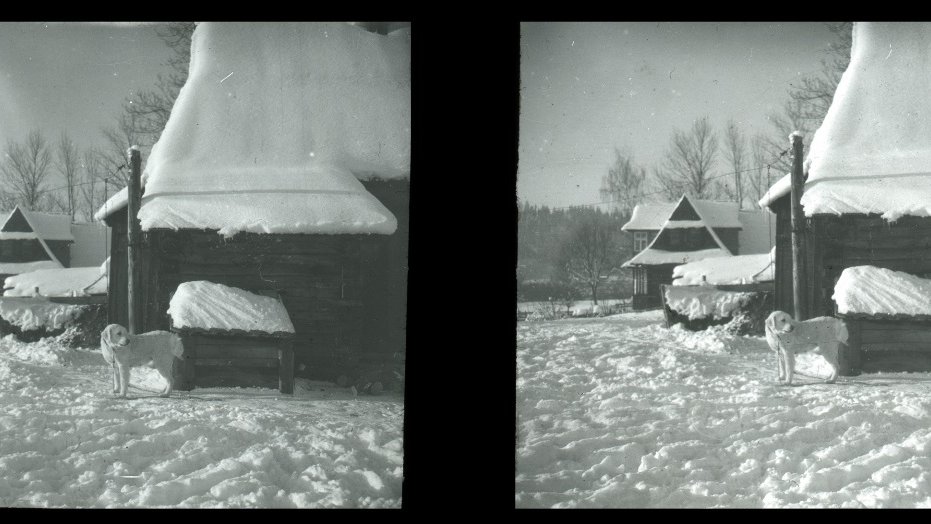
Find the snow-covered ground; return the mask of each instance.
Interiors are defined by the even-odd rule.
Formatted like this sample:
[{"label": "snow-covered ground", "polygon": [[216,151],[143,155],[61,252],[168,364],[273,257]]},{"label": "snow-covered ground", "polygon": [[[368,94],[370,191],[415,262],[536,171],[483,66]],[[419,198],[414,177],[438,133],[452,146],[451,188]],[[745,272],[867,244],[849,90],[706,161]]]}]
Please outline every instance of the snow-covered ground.
[{"label": "snow-covered ground", "polygon": [[827,367],[819,355],[800,354],[795,387],[776,385],[774,356],[763,338],[728,336],[723,326],[700,332],[664,328],[660,311],[599,318],[517,323],[518,382],[517,387],[518,434],[515,502],[522,507],[931,507],[931,373],[870,374],[838,378],[838,384],[824,384],[817,377],[827,377]]},{"label": "snow-covered ground", "polygon": [[111,379],[98,350],[69,349],[50,337],[28,345],[7,337],[0,339],[0,507],[400,507],[403,466],[403,401],[399,394],[354,397],[350,390],[327,383],[297,379],[294,396],[280,395],[277,390],[253,388],[213,388],[174,393],[170,400],[156,397],[163,381],[154,369],[133,368],[129,400],[116,399],[109,392]]}]

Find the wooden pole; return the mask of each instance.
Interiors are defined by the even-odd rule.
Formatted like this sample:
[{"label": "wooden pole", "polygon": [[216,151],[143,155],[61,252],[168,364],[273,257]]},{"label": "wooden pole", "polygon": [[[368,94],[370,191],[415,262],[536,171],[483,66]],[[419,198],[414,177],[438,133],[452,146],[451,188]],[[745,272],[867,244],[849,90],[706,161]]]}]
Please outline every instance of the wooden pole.
[{"label": "wooden pole", "polygon": [[137,316],[140,295],[139,280],[136,269],[136,261],[138,254],[138,244],[141,237],[139,223],[137,217],[140,205],[141,195],[140,186],[141,156],[138,147],[132,146],[129,152],[131,171],[128,187],[128,202],[127,209],[128,233],[127,256],[128,263],[127,278],[128,312],[128,329],[131,334],[137,334],[139,326],[139,320]]},{"label": "wooden pole", "polygon": [[791,228],[793,267],[793,291],[794,315],[796,320],[807,320],[807,306],[803,289],[805,282],[805,269],[803,259],[803,238],[805,230],[805,220],[800,201],[804,183],[803,174],[803,151],[802,134],[795,132],[790,136],[794,157],[791,178]]}]

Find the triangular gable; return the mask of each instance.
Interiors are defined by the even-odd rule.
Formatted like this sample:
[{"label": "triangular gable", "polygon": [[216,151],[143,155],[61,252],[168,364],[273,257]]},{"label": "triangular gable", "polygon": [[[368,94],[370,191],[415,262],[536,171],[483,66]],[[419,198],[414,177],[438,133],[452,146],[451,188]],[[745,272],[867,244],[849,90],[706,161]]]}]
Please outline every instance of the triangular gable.
[{"label": "triangular gable", "polygon": [[34,233],[34,230],[24,215],[18,205],[10,214],[7,218],[2,227],[0,227],[0,232]]},{"label": "triangular gable", "polygon": [[[622,267],[629,267],[633,265],[649,265],[675,263],[670,257],[664,254],[690,253],[700,254],[700,258],[707,258],[711,256],[733,256],[731,252],[707,223],[687,195],[683,195],[673,211],[649,246],[630,260],[624,263]],[[700,227],[705,235],[712,240],[711,246],[704,247],[691,251],[679,251],[675,252],[656,248],[657,243],[662,245],[672,229],[695,229]],[[682,256],[689,258],[687,254]]]}]

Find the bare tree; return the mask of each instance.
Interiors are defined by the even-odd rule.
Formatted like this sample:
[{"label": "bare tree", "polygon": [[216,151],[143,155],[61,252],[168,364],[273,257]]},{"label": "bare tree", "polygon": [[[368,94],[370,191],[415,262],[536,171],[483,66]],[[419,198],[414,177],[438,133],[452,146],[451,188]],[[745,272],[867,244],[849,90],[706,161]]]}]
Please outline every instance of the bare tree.
[{"label": "bare tree", "polygon": [[156,31],[166,45],[174,52],[165,65],[171,69],[167,75],[159,74],[154,89],[140,91],[123,103],[123,111],[129,118],[137,145],[146,148],[150,147],[157,141],[167,122],[172,108],[180,90],[186,82],[190,60],[191,42],[195,26],[194,22],[173,22],[157,27]]},{"label": "bare tree", "polygon": [[43,135],[37,130],[33,130],[29,134],[24,145],[10,139],[7,143],[4,160],[0,166],[5,182],[16,202],[25,206],[31,210],[44,209],[48,201],[42,197],[46,190],[46,182],[52,160],[52,154]]},{"label": "bare tree", "polygon": [[770,186],[781,178],[785,173],[782,171],[767,167],[767,163],[771,162],[766,137],[760,134],[756,134],[750,142],[753,170],[747,173],[744,179],[747,183],[746,188],[747,197],[755,203],[759,201],[768,190]]},{"label": "bare tree", "polygon": [[734,174],[734,186],[723,184],[723,189],[726,195],[738,203],[738,208],[742,210],[744,196],[743,185],[744,171],[747,167],[746,159],[747,153],[747,143],[746,138],[734,120],[731,119],[727,122],[725,130],[725,141],[724,154],[728,161]]},{"label": "bare tree", "polygon": [[594,213],[584,217],[563,247],[562,263],[571,280],[588,286],[591,291],[593,304],[598,305],[598,290],[602,277],[606,277],[610,272],[618,267],[623,261],[618,251],[617,232],[608,227],[607,222],[599,213]]},{"label": "bare tree", "polygon": [[65,194],[62,203],[62,210],[70,215],[72,222],[74,221],[75,213],[77,209],[78,175],[80,161],[78,148],[66,134],[62,132],[59,138],[56,151],[57,157],[56,166],[59,172],[63,176],[65,184],[64,188]]},{"label": "bare tree", "polygon": [[98,150],[99,167],[105,172],[105,176],[122,187],[128,184],[129,171],[128,167],[127,150],[133,145],[139,145],[141,136],[136,132],[135,116],[128,113],[122,113],[116,117],[116,124],[101,130],[105,140],[105,148]]},{"label": "bare tree", "polygon": [[697,198],[707,198],[716,196],[716,188],[712,181],[711,171],[718,150],[718,140],[707,116],[696,120],[689,132],[675,130],[672,139],[671,144],[659,169],[655,170],[655,176],[660,187],[670,199],[675,199],[683,193],[688,193]]},{"label": "bare tree", "polygon": [[105,174],[101,166],[100,153],[92,148],[84,151],[82,160],[81,181],[80,185],[78,206],[87,222],[91,222],[96,211],[104,203],[104,196],[102,193],[105,182]]},{"label": "bare tree", "polygon": [[603,176],[600,191],[600,195],[603,200],[612,200],[616,211],[625,216],[630,216],[633,209],[643,196],[646,177],[646,170],[642,167],[635,165],[631,157],[627,155],[622,155],[619,149],[615,148],[615,161],[608,169],[608,173]]}]

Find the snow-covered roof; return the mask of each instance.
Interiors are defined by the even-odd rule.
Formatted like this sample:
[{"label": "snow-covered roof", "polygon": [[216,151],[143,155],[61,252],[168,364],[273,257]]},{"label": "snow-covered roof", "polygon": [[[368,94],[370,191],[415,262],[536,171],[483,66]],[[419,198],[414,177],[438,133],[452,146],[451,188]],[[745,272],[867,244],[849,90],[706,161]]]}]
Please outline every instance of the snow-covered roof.
[{"label": "snow-covered roof", "polygon": [[7,275],[16,275],[33,271],[47,269],[55,269],[64,267],[59,262],[50,260],[43,260],[45,261],[23,262],[6,262],[0,263],[0,274]]},{"label": "snow-covered roof", "polygon": [[775,244],[775,237],[776,219],[772,214],[764,210],[741,210],[739,214],[739,219],[743,227],[738,233],[739,251],[741,255],[768,253]]},{"label": "snow-covered roof", "polygon": [[835,286],[833,296],[840,314],[882,315],[895,316],[931,316],[931,280],[918,277],[907,273],[870,266],[856,266],[844,269]]},{"label": "snow-covered roof", "polygon": [[40,296],[66,297],[71,296],[81,296],[107,294],[108,278],[100,274],[99,266],[93,267],[63,268],[38,270],[7,277],[4,284],[4,296],[34,296],[38,286]]},{"label": "snow-covered roof", "polygon": [[647,248],[628,261],[623,264],[622,267],[630,267],[638,265],[683,264],[689,262],[715,257],[731,257],[730,253],[723,249],[717,248],[694,251],[668,251],[650,248]]},{"label": "snow-covered roof", "polygon": [[854,24],[850,64],[841,79],[823,123],[813,137],[806,163],[808,179],[801,201],[806,215],[820,214],[876,213],[891,221],[905,215],[931,216],[931,99],[927,95],[931,90],[931,24],[924,22],[872,22]]},{"label": "snow-covered roof", "polygon": [[180,284],[170,301],[168,312],[173,327],[203,330],[215,330],[239,332],[258,332],[270,334],[294,333],[294,327],[283,304],[276,298],[259,295],[237,288],[207,281],[193,281]]},{"label": "snow-covered roof", "polygon": [[139,218],[143,230],[158,228],[217,229],[226,236],[241,231],[260,233],[394,233],[397,219],[360,184],[359,178],[409,178],[411,113],[410,28],[381,35],[344,23],[199,23],[193,35],[189,77],[178,96],[165,129],[147,161],[144,192]]},{"label": "snow-covered roof", "polygon": [[634,230],[659,230],[672,212],[677,207],[677,203],[648,203],[635,205],[631,218],[621,229],[625,231]]},{"label": "snow-covered roof", "polygon": [[[0,229],[0,240],[7,239],[23,239],[40,238],[44,240],[59,240],[70,241],[74,240],[71,230],[71,215],[46,213],[29,211],[17,206],[7,217]],[[10,227],[10,221],[20,214],[24,217],[31,231],[7,231]]]},{"label": "snow-covered roof", "polygon": [[[630,220],[621,227],[625,231],[634,230],[658,230],[662,228],[672,213],[681,204],[677,203],[654,203],[638,204],[634,209]],[[713,228],[742,228],[738,215],[738,207],[736,203],[728,202],[719,202],[689,198],[689,202],[693,205],[708,225]]]},{"label": "snow-covered roof", "polygon": [[673,270],[673,285],[689,285],[748,284],[762,282],[770,282],[774,280],[774,248],[772,253],[707,258],[677,266]]},{"label": "snow-covered roof", "polygon": [[94,219],[98,221],[104,220],[112,214],[124,208],[128,205],[128,187],[123,187],[122,189],[110,197],[107,200],[94,215]]},{"label": "snow-covered roof", "polygon": [[781,178],[772,185],[758,202],[761,208],[767,208],[773,204],[777,200],[785,195],[789,194],[791,190],[791,173],[788,173]]}]

